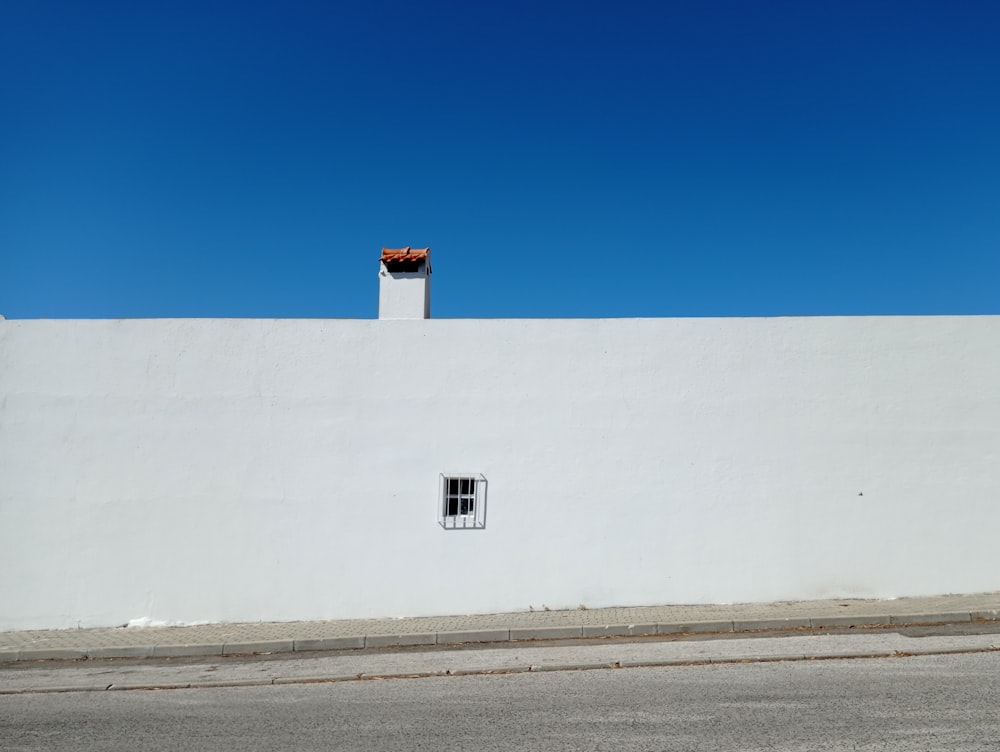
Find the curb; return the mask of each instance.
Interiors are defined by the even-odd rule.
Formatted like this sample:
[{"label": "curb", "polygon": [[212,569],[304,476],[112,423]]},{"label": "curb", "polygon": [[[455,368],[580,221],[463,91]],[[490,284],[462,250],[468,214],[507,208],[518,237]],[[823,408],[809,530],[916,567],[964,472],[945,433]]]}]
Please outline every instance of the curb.
[{"label": "curb", "polygon": [[692,667],[712,665],[756,664],[792,662],[878,659],[926,656],[1000,653],[1000,645],[991,647],[900,651],[877,651],[838,653],[811,655],[797,653],[759,657],[734,657],[653,661],[620,661],[542,665],[526,665],[497,668],[478,668],[394,673],[334,675],[307,677],[277,677],[270,679],[254,679],[148,684],[117,684],[43,687],[12,689],[0,689],[0,696],[15,695],[85,692],[237,688],[290,685],[300,685],[382,680],[504,675],[527,673],[538,673],[645,668]]},{"label": "curb", "polygon": [[0,664],[24,661],[129,658],[164,658],[266,654],[414,646],[471,644],[518,641],[695,634],[722,634],[837,629],[882,629],[893,626],[957,624],[1000,620],[1000,609],[970,612],[921,613],[897,615],[870,615],[780,618],[770,619],[652,624],[633,624],[527,627],[429,633],[364,635],[296,640],[250,641],[246,642],[133,646],[107,646],[91,648],[43,648],[0,651]]}]

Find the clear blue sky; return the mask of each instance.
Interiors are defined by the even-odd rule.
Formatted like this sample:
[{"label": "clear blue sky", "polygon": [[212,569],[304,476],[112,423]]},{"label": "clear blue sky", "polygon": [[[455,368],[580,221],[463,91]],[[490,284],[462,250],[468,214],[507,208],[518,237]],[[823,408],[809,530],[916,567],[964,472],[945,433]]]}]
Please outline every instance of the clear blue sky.
[{"label": "clear blue sky", "polygon": [[0,312],[9,317],[375,317],[378,257],[381,246],[432,246],[435,317],[546,317],[1000,313],[1000,2],[843,1],[735,2],[386,2],[374,0],[319,2],[63,2],[7,0],[0,5]]}]

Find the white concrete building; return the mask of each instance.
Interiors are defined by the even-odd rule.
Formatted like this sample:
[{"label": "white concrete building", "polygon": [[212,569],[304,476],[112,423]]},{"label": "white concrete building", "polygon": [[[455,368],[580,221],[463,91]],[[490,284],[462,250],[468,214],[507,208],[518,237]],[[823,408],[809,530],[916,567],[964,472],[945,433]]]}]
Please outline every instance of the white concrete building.
[{"label": "white concrete building", "polygon": [[312,619],[616,605],[758,601],[842,596],[887,597],[1000,589],[998,469],[1000,465],[1000,316],[568,320],[434,320],[429,316],[429,250],[382,254],[379,320],[0,320],[0,629],[112,625],[143,617],[170,622]]}]

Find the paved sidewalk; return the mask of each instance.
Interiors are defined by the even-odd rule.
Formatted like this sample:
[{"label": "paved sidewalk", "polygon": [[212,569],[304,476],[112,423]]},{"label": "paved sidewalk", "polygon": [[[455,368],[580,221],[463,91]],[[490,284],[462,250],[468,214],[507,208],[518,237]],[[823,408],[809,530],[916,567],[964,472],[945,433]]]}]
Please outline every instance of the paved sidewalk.
[{"label": "paved sidewalk", "polygon": [[1000,592],[882,600],[830,600],[752,604],[619,607],[568,611],[544,611],[497,614],[276,623],[209,624],[200,626],[17,631],[0,633],[0,662],[54,659],[165,657],[336,650],[403,645],[424,645],[521,640],[689,633],[726,633],[763,630],[820,630],[832,628],[873,627],[897,624],[950,623],[1000,619]]},{"label": "paved sidewalk", "polygon": [[767,639],[733,636],[729,639],[573,640],[503,643],[424,650],[353,650],[267,656],[266,660],[220,660],[215,657],[182,660],[64,661],[29,661],[7,664],[0,671],[0,696],[18,694],[269,686],[297,684],[322,684],[391,679],[413,679],[562,671],[667,667],[677,668],[713,664],[921,657],[979,653],[988,672],[1000,669],[1000,633],[996,632],[997,622],[984,622],[980,626],[993,630],[975,634],[911,636],[889,630],[827,631],[815,630],[769,634]]}]

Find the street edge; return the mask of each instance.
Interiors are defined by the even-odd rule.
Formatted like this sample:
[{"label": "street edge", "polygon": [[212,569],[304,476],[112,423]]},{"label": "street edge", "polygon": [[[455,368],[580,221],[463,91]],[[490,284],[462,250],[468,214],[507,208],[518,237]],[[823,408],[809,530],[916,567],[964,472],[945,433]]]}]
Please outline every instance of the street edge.
[{"label": "street edge", "polygon": [[500,668],[481,668],[393,673],[336,675],[307,677],[277,677],[270,679],[255,679],[148,684],[108,684],[5,689],[0,689],[0,696],[43,694],[83,693],[113,691],[161,691],[183,689],[207,689],[326,684],[350,682],[471,676],[494,676],[515,674],[646,668],[691,667],[714,665],[753,664],[794,662],[903,658],[927,656],[984,654],[1000,652],[1000,646],[989,647],[900,651],[871,651],[852,653],[806,654],[792,654],[757,657],[735,657],[656,661],[614,661],[606,662],[511,666]]},{"label": "street edge", "polygon": [[258,641],[222,643],[131,646],[105,646],[88,649],[44,648],[0,651],[0,664],[26,661],[115,659],[120,658],[165,658],[242,655],[351,650],[370,648],[401,647],[614,637],[698,634],[725,634],[837,629],[883,629],[895,626],[918,626],[1000,621],[1000,610],[966,612],[924,613],[897,615],[871,615],[775,618],[754,620],[721,620],[701,622],[560,626],[452,631],[432,633],[356,635],[315,639]]}]

